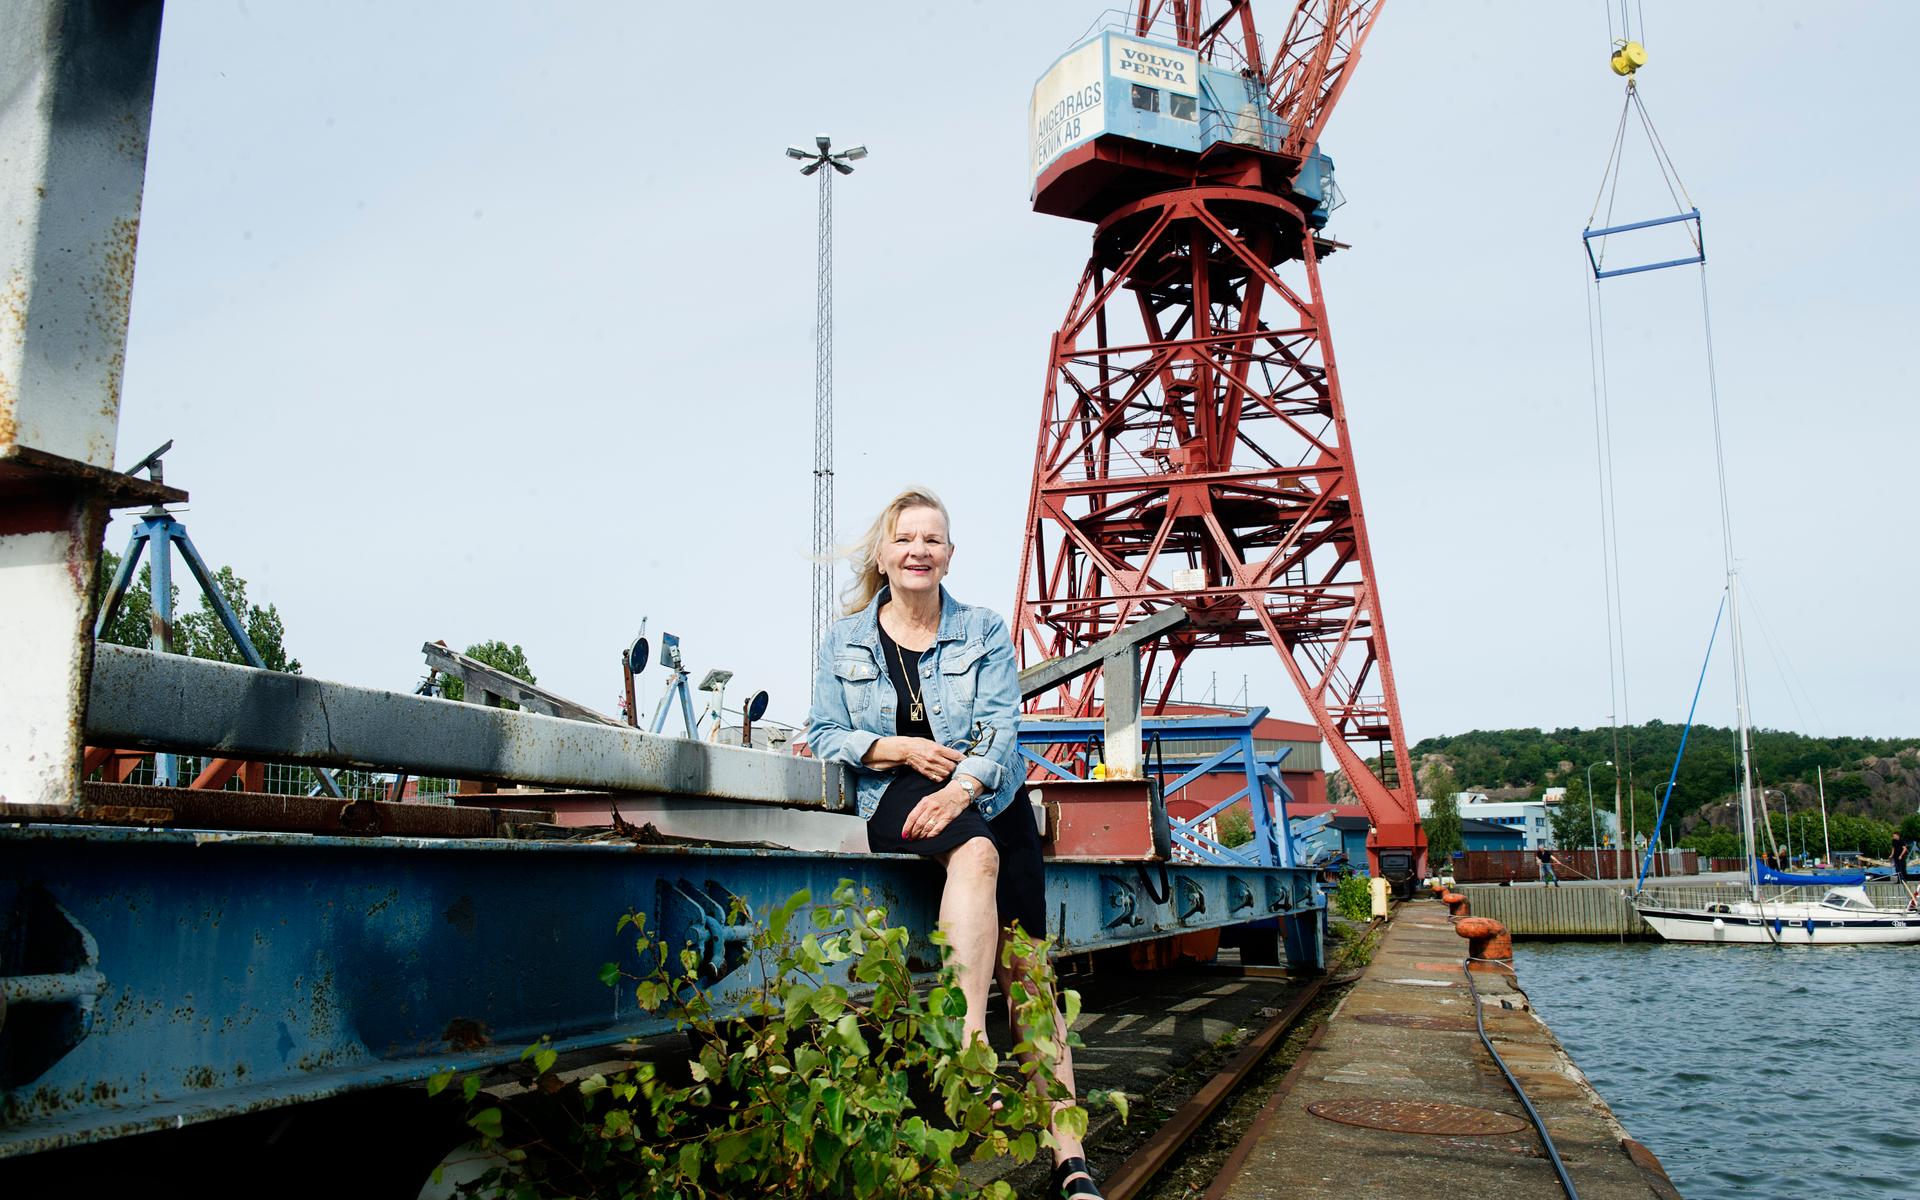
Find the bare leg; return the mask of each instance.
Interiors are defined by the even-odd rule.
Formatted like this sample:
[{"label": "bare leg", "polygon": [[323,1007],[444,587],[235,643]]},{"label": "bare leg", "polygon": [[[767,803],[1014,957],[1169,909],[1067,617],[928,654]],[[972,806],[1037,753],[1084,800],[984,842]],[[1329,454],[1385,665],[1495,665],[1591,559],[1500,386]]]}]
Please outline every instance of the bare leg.
[{"label": "bare leg", "polygon": [[[1052,1074],[1066,1090],[1067,1097],[1055,1103],[1056,1112],[1073,1105],[1077,1096],[1071,1051],[1065,1040],[1068,1030],[1056,996],[1053,1001],[1056,1027],[1060,1038],[1060,1056]],[[1014,981],[1024,981],[1027,964],[1017,961],[1010,967],[1001,963],[1000,955],[995,955],[995,973],[1003,996],[1007,999],[1009,1023],[1016,1043],[1021,1039],[1011,988]],[[1052,1131],[1055,1139],[1054,1160],[1056,1164],[1069,1158],[1084,1157],[1084,1147],[1079,1137],[1072,1133],[1055,1127]]]},{"label": "bare leg", "polygon": [[948,939],[959,984],[967,1005],[963,1026],[963,1044],[970,1044],[974,1035],[985,1036],[985,1011],[999,934],[997,895],[999,856],[993,842],[983,837],[975,837],[946,854],[942,860],[947,873],[938,920]]}]

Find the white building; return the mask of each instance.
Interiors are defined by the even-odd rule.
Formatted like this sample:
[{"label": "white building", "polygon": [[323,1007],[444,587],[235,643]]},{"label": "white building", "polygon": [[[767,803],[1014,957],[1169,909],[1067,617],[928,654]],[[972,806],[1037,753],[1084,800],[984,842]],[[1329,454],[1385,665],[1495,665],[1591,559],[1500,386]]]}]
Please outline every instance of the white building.
[{"label": "white building", "polygon": [[[1564,798],[1564,789],[1551,789],[1548,799],[1540,801],[1493,801],[1483,792],[1459,792],[1454,795],[1460,817],[1518,829],[1523,835],[1522,849],[1530,851],[1554,845],[1550,814],[1554,805]],[[1598,824],[1601,839],[1610,843],[1613,830],[1613,820],[1611,812],[1600,812]],[[1418,801],[1422,820],[1430,815],[1432,800],[1423,798]]]}]

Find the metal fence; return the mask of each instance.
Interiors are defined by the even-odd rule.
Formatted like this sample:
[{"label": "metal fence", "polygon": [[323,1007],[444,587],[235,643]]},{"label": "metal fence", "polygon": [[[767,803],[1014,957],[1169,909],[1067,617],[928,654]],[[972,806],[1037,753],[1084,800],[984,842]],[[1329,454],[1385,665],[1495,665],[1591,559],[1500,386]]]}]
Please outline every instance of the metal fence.
[{"label": "metal fence", "polygon": [[[311,768],[293,764],[267,763],[264,767],[264,792],[277,795],[322,795],[317,773]],[[385,801],[393,798],[395,773],[354,770],[341,770],[332,772],[336,783],[346,799]],[[458,781],[444,778],[416,779],[408,776],[400,799],[414,803],[453,804]],[[184,785],[199,775],[212,759],[193,755],[176,755],[176,776]],[[124,782],[149,786],[156,780],[153,758],[149,755],[139,762]],[[218,790],[246,791],[243,775],[237,772]],[[96,780],[103,778],[107,768],[100,768],[88,778]]]},{"label": "metal fence", "polygon": [[[1452,859],[1454,877],[1461,882],[1526,882],[1540,880],[1539,862],[1534,851],[1463,851]],[[1641,865],[1641,854],[1624,850],[1562,850],[1554,851],[1558,864],[1556,872],[1562,880],[1595,879],[1635,880]],[[1699,869],[1699,855],[1691,850],[1656,853],[1649,874],[1649,878],[1696,874]]]}]

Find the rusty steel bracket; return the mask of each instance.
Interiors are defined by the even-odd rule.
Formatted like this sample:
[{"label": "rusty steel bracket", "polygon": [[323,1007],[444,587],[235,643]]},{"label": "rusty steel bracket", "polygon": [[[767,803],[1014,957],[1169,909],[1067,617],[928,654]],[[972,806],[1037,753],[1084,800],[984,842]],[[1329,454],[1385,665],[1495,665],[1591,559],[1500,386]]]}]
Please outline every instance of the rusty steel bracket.
[{"label": "rusty steel bracket", "polygon": [[1180,921],[1185,922],[1206,911],[1206,896],[1204,890],[1197,881],[1183,874],[1177,880],[1179,903],[1177,907],[1177,914]]},{"label": "rusty steel bracket", "polygon": [[1110,929],[1126,926],[1137,926],[1144,923],[1144,919],[1137,914],[1137,899],[1131,883],[1117,876],[1103,874],[1100,878],[1102,889],[1101,918],[1103,928]]}]

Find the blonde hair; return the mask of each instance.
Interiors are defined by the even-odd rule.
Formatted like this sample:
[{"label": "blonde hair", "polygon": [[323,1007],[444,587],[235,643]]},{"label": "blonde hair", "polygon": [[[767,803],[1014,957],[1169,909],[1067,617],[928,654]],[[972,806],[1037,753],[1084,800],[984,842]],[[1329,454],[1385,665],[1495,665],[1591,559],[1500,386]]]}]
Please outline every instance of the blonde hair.
[{"label": "blonde hair", "polygon": [[938,511],[949,528],[949,543],[951,547],[951,519],[943,502],[927,488],[910,487],[893,498],[882,510],[862,538],[840,552],[851,562],[854,577],[842,594],[845,615],[852,615],[866,608],[887,582],[878,562],[881,546],[894,535],[900,515],[909,509],[926,508]]}]

